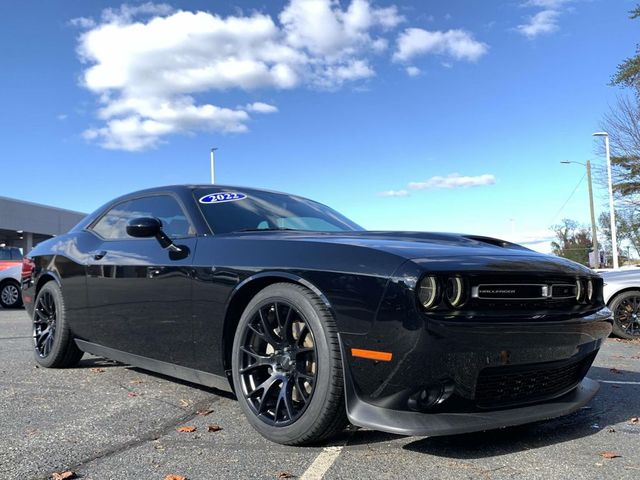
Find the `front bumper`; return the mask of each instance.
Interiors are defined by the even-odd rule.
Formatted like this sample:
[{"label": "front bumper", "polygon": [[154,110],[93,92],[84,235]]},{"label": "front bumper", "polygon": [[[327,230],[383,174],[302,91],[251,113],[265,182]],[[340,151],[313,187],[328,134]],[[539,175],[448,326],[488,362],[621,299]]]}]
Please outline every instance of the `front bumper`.
[{"label": "front bumper", "polygon": [[[571,320],[485,323],[436,321],[392,323],[379,323],[366,335],[340,334],[344,362],[346,403],[349,420],[356,425],[397,434],[438,436],[493,429],[543,420],[571,413],[585,405],[597,392],[598,384],[584,376],[604,340],[611,332],[610,311],[605,309],[590,316]],[[498,380],[498,394],[503,387],[509,389],[509,393],[525,391],[526,395],[503,401],[480,401],[481,380],[487,372],[491,372],[492,381]],[[419,392],[439,384],[446,384],[451,393],[441,403],[422,409],[411,403]],[[351,348],[372,348],[393,353],[391,362],[378,362],[350,356]],[[557,388],[545,389],[548,381],[554,381],[572,367],[572,378],[561,378]],[[539,372],[551,372],[548,377],[539,375],[530,385],[527,375]],[[520,368],[524,372],[521,378],[516,375]],[[505,384],[499,383],[504,373]]]},{"label": "front bumper", "polygon": [[[580,384],[569,393],[559,398],[543,403],[501,410],[476,412],[444,412],[428,414],[410,411],[402,411],[387,409],[361,401],[354,391],[347,391],[347,415],[351,423],[358,426],[395,434],[414,436],[437,436],[450,435],[495,429],[524,424],[553,418],[569,414],[580,409],[592,399],[599,389],[599,383],[585,377]],[[347,390],[352,388],[353,383],[347,382]]]}]

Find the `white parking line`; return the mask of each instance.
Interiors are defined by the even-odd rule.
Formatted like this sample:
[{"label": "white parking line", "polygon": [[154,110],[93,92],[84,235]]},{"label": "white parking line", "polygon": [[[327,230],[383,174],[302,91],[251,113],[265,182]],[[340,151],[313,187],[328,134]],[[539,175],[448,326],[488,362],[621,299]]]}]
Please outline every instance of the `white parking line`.
[{"label": "white parking line", "polygon": [[325,447],[321,453],[316,458],[300,478],[302,480],[321,480],[329,469],[334,463],[344,447],[342,446],[333,446],[331,447]]},{"label": "white parking line", "polygon": [[636,381],[613,381],[599,380],[600,383],[615,384],[621,384],[636,385],[640,385],[640,382]]}]

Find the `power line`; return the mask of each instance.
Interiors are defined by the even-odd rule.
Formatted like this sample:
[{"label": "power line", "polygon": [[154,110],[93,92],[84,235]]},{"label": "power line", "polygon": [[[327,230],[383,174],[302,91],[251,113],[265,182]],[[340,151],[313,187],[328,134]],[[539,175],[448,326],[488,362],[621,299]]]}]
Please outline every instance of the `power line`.
[{"label": "power line", "polygon": [[585,172],[578,183],[567,199],[557,212],[553,218],[552,223],[556,221],[557,218],[572,198],[584,180],[586,176]]}]

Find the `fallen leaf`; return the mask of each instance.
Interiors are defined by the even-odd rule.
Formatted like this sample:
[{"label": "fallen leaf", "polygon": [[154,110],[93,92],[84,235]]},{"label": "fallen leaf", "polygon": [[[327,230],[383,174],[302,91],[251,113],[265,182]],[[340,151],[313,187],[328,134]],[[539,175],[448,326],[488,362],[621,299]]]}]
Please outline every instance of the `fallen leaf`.
[{"label": "fallen leaf", "polygon": [[211,424],[207,426],[207,431],[210,432],[216,432],[222,430],[222,429],[223,428],[216,424]]},{"label": "fallen leaf", "polygon": [[640,417],[633,417],[631,418],[630,418],[629,422],[633,424],[639,424],[640,422]]},{"label": "fallen leaf", "polygon": [[616,432],[615,428],[611,427],[609,427],[607,431],[609,432],[607,433],[614,433]]},{"label": "fallen leaf", "polygon": [[95,373],[104,373],[106,370],[103,368],[89,368],[90,372]]},{"label": "fallen leaf", "polygon": [[214,410],[210,409],[206,409],[208,410],[201,410],[196,413],[197,415],[202,416],[207,416],[214,412]]},{"label": "fallen leaf", "polygon": [[171,474],[166,476],[165,476],[164,480],[188,480],[187,477],[180,475]]},{"label": "fallen leaf", "polygon": [[611,368],[609,371],[612,373],[617,374],[621,374],[623,373],[619,370],[615,368]]},{"label": "fallen leaf", "polygon": [[277,476],[278,479],[286,479],[295,478],[297,477],[289,472],[280,472]]},{"label": "fallen leaf", "polygon": [[133,392],[128,392],[127,396],[128,395],[130,397],[137,397],[138,395],[137,393]]},{"label": "fallen leaf", "polygon": [[144,383],[144,381],[140,379],[134,379],[129,382],[131,384],[140,384]]},{"label": "fallen leaf", "polygon": [[175,429],[179,432],[184,433],[189,433],[194,432],[198,429],[194,426],[182,426]]},{"label": "fallen leaf", "polygon": [[621,457],[622,456],[614,452],[602,452],[601,455],[603,458],[608,459],[612,459]]},{"label": "fallen leaf", "polygon": [[77,478],[75,472],[71,471],[66,471],[62,472],[54,472],[52,475],[52,480],[64,480]]}]

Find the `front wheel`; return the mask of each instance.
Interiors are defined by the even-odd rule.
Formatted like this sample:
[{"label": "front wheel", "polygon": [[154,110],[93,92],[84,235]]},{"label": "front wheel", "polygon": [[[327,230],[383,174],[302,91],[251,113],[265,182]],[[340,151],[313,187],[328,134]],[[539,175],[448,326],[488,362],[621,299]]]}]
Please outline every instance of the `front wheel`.
[{"label": "front wheel", "polygon": [[70,367],[78,363],[83,355],[74,342],[68,325],[64,300],[60,287],[54,281],[50,281],[41,288],[36,297],[33,312],[33,335],[35,359],[38,364],[50,368],[61,368]]},{"label": "front wheel", "polygon": [[288,445],[300,445],[319,442],[342,430],[346,424],[341,357],[336,326],[333,317],[320,299],[305,287],[280,282],[265,288],[250,301],[241,318],[235,334],[232,353],[232,376],[240,405],[252,426],[269,440]]},{"label": "front wheel", "polygon": [[640,291],[633,290],[621,293],[614,298],[610,303],[609,307],[613,314],[613,334],[621,338],[628,339],[636,339],[640,338]]}]

